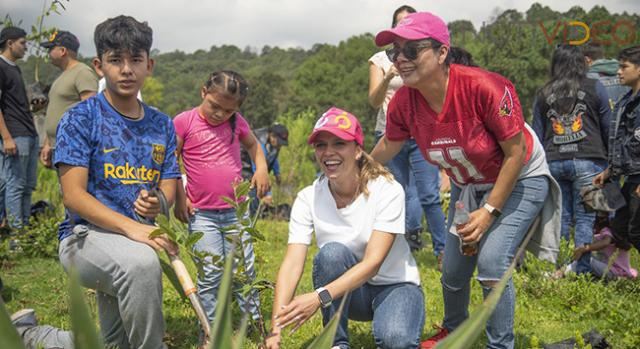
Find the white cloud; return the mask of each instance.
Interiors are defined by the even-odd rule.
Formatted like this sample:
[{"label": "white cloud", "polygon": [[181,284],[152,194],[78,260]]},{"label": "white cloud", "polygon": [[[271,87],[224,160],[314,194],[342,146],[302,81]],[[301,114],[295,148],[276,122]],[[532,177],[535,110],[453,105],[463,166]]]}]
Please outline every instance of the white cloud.
[{"label": "white cloud", "polygon": [[[351,36],[367,32],[374,33],[389,26],[393,10],[401,5],[408,4],[418,9],[436,13],[448,21],[463,19],[471,20],[477,28],[496,13],[496,9],[506,10],[514,8],[520,11],[526,11],[534,1],[496,0],[491,2],[454,0],[446,2],[393,0],[389,1],[363,0],[328,0],[306,1],[280,0],[173,0],[100,0],[62,0],[67,9],[61,16],[54,14],[47,18],[45,24],[69,30],[78,36],[81,42],[81,53],[86,56],[94,54],[92,38],[95,25],[107,18],[122,14],[132,15],[139,20],[147,20],[154,31],[154,47],[164,52],[176,50],[191,52],[201,48],[207,50],[213,45],[232,44],[242,48],[249,46],[260,48],[265,45],[287,47],[297,46],[309,48],[316,43],[336,43]],[[30,28],[42,9],[42,2],[38,0],[3,0],[2,11],[7,11],[14,20],[21,20],[24,28]],[[557,11],[564,11],[577,4],[587,11],[599,3],[595,0],[558,2],[550,0],[539,1]],[[640,9],[640,2],[633,0],[611,0],[605,5],[610,12],[622,12],[637,13]]]}]

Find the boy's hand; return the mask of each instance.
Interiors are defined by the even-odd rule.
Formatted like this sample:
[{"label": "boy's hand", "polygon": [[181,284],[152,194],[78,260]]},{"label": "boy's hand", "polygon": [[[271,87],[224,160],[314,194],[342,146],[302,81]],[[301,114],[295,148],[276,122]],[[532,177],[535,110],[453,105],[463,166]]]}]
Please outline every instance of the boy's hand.
[{"label": "boy's hand", "polygon": [[4,154],[8,156],[12,156],[17,155],[17,147],[12,137],[11,138],[10,136],[5,139],[3,139],[3,150]]},{"label": "boy's hand", "polygon": [[174,209],[174,213],[177,219],[184,223],[188,223],[191,215],[192,216],[196,213],[189,199],[187,198],[184,200],[177,200]]},{"label": "boy's hand", "polygon": [[608,181],[609,175],[609,169],[605,169],[604,171],[595,176],[593,180],[593,184],[599,187],[603,187],[604,184],[607,179]]},{"label": "boy's hand", "polygon": [[258,198],[262,198],[269,190],[269,177],[267,171],[261,170],[263,171],[256,171],[253,176],[251,182],[251,187],[256,188]]},{"label": "boy's hand", "polygon": [[141,224],[137,223],[131,230],[126,232],[126,236],[132,240],[146,244],[158,251],[164,250],[171,255],[178,255],[179,250],[178,246],[165,237],[161,236],[150,239],[149,236],[151,233],[157,229],[157,227],[151,225]]},{"label": "boy's hand", "polygon": [[47,144],[45,144],[42,149],[40,153],[40,160],[43,165],[47,168],[52,168],[52,162],[51,155],[52,151],[51,147]]},{"label": "boy's hand", "polygon": [[136,213],[146,218],[154,219],[160,212],[160,203],[158,198],[150,195],[148,191],[143,189],[139,193],[138,197],[134,203],[134,208]]}]

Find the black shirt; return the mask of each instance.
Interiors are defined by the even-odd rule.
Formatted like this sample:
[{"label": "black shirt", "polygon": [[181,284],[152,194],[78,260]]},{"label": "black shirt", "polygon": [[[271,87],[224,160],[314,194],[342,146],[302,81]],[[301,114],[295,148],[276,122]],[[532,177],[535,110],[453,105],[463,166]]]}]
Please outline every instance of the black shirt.
[{"label": "black shirt", "polygon": [[12,137],[25,136],[37,136],[34,120],[29,108],[29,103],[23,79],[19,67],[6,61],[4,57],[0,56],[0,109],[3,115],[5,123]]}]

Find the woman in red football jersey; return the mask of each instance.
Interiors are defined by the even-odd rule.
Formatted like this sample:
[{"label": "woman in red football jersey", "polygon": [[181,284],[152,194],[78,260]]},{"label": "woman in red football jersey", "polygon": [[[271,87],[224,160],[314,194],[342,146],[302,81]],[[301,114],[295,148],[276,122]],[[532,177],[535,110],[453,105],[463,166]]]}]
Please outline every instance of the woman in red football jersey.
[{"label": "woman in red football jersey", "polygon": [[[397,91],[388,108],[386,132],[371,154],[374,158],[384,163],[397,153],[407,139],[414,138],[426,160],[446,170],[452,181],[451,200],[448,224],[452,225],[455,201],[462,201],[469,212],[469,219],[461,229],[451,229],[446,238],[442,279],[445,310],[443,326],[437,334],[422,343],[422,348],[431,348],[467,318],[470,293],[470,280],[477,265],[477,276],[486,297],[509,267],[516,251],[541,211],[546,213],[533,240],[539,257],[555,260],[559,235],[559,192],[549,173],[543,149],[530,128],[525,125],[519,100],[512,83],[500,75],[477,68],[449,63],[449,32],[443,20],[431,13],[421,12],[409,15],[394,28],[380,32],[376,37],[377,46],[393,44],[388,54],[403,80],[404,86]],[[488,348],[514,348],[513,326],[515,302],[514,285],[510,279],[487,325]],[[464,244],[477,244],[476,253],[463,253],[456,232]]]}]

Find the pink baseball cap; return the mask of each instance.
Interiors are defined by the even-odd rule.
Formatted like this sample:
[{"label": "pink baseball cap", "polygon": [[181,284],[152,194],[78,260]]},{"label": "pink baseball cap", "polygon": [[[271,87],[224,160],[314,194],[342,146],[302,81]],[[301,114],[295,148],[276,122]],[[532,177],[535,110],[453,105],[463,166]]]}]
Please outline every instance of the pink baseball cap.
[{"label": "pink baseball cap", "polygon": [[375,38],[375,42],[377,46],[384,46],[393,42],[396,37],[412,41],[431,38],[436,40],[447,46],[450,46],[450,37],[447,25],[440,17],[428,12],[419,12],[409,14],[398,23],[395,28],[384,30],[377,34]]},{"label": "pink baseball cap", "polygon": [[362,128],[357,118],[352,114],[336,107],[332,107],[324,113],[316,123],[312,133],[308,139],[308,143],[310,144],[314,143],[316,136],[322,131],[326,131],[346,141],[354,141],[361,146],[363,146],[364,136]]}]

